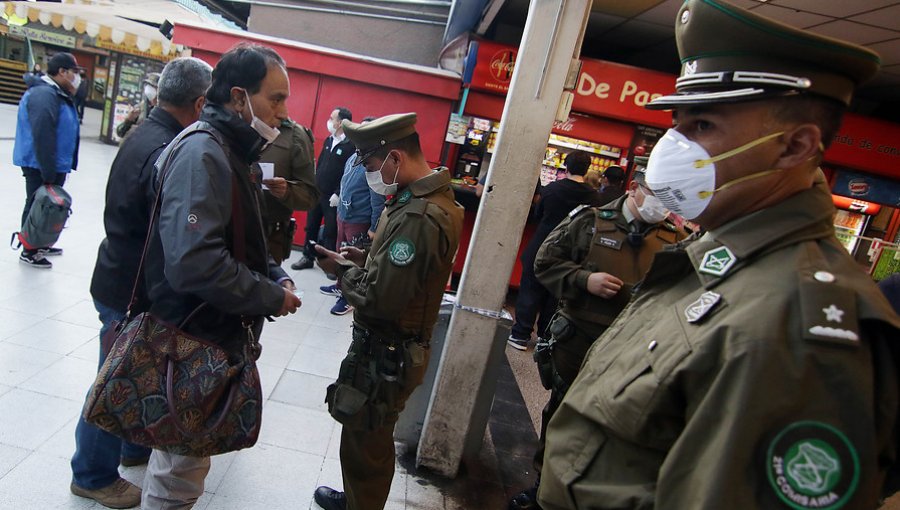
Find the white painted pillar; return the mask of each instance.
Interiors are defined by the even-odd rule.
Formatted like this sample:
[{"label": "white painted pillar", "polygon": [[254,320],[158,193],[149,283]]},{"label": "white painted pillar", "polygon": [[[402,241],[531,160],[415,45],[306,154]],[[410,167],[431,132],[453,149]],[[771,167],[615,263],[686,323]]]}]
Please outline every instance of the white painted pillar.
[{"label": "white painted pillar", "polygon": [[[476,219],[458,294],[458,306],[499,311],[504,300],[548,140],[573,61],[578,55],[592,0],[532,0],[503,113],[495,151],[489,168],[485,189]],[[457,307],[451,317],[437,378],[425,421],[417,455],[417,463],[448,477],[456,477],[468,435],[484,433],[471,427],[478,391],[489,369],[489,357],[497,325],[495,319]],[[572,87],[577,77],[573,76],[567,82]]]}]

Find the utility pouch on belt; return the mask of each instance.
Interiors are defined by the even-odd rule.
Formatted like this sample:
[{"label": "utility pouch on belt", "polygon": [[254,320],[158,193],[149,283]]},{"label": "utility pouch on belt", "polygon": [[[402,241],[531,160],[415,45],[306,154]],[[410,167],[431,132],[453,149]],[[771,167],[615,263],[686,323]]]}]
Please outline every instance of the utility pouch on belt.
[{"label": "utility pouch on belt", "polygon": [[284,231],[285,240],[282,246],[283,253],[283,257],[286,261],[291,255],[292,245],[297,226],[295,218],[291,217]]},{"label": "utility pouch on belt", "polygon": [[341,365],[337,381],[328,387],[325,400],[332,417],[350,430],[373,430],[383,427],[391,413],[396,413],[398,396],[404,382],[404,369],[410,358],[414,356],[424,358],[424,353],[415,356],[403,343],[389,344],[373,337],[364,329],[354,326],[353,331],[353,341],[349,351]]},{"label": "utility pouch on belt", "polygon": [[533,358],[537,365],[539,375],[542,386],[548,390],[552,389],[553,375],[554,370],[552,360],[552,350],[554,341],[552,339],[548,340],[541,337],[537,343],[533,354]]}]

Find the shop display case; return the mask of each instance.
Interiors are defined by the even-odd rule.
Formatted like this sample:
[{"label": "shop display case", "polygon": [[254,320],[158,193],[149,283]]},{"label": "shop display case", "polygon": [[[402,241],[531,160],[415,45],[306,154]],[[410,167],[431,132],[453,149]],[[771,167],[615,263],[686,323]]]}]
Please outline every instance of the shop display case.
[{"label": "shop display case", "polygon": [[853,254],[858,244],[859,238],[865,230],[869,217],[868,215],[847,210],[837,210],[834,221],[836,237],[847,250],[851,254]]},{"label": "shop display case", "polygon": [[566,156],[575,149],[585,151],[592,154],[592,163],[589,171],[603,172],[607,167],[617,164],[623,156],[623,150],[619,148],[559,135],[551,134],[545,154],[540,178],[542,187],[565,176],[564,165]]}]

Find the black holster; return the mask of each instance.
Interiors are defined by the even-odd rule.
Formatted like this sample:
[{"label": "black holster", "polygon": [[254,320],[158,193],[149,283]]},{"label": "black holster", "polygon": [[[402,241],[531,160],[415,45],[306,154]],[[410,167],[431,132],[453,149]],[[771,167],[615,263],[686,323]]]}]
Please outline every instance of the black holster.
[{"label": "black holster", "polygon": [[342,362],[337,381],[328,387],[325,400],[328,405],[329,413],[340,423],[352,430],[375,430],[382,427],[393,413],[397,413],[399,394],[405,383],[405,369],[411,363],[416,364],[418,356],[424,358],[424,350],[412,340],[402,340],[396,341],[377,338],[364,328],[354,325],[353,330],[353,341],[346,357]]}]

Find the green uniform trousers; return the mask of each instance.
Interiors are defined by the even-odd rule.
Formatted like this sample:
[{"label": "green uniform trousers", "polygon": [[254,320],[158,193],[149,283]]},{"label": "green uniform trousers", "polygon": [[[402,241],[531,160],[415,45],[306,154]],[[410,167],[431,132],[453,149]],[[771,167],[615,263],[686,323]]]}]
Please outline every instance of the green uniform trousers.
[{"label": "green uniform trousers", "polygon": [[541,427],[538,447],[533,458],[533,465],[539,477],[542,469],[545,446],[545,440],[548,423],[561,403],[569,386],[573,383],[577,375],[589,349],[596,339],[606,330],[606,326],[591,325],[587,328],[580,327],[573,321],[557,315],[553,320],[568,320],[572,327],[571,336],[562,340],[555,340],[551,357],[554,370],[563,384],[562,388],[554,384],[548,401],[542,411]]},{"label": "green uniform trousers", "polygon": [[400,413],[410,395],[421,383],[428,365],[430,350],[426,349],[425,362],[418,366],[405,366],[405,382],[399,389],[394,411],[387,417],[383,426],[375,430],[350,430],[347,426],[342,429],[340,452],[342,475],[348,510],[382,510],[386,503],[395,469],[394,429]]}]

